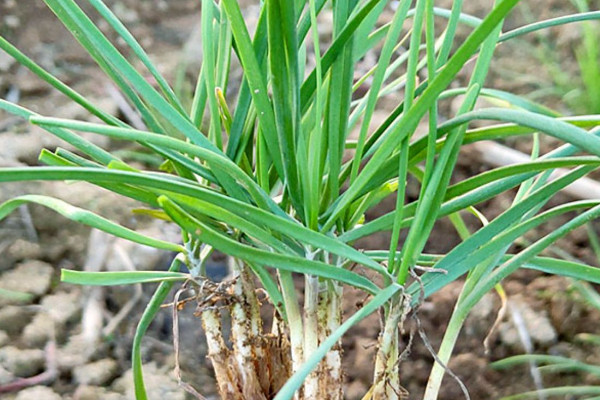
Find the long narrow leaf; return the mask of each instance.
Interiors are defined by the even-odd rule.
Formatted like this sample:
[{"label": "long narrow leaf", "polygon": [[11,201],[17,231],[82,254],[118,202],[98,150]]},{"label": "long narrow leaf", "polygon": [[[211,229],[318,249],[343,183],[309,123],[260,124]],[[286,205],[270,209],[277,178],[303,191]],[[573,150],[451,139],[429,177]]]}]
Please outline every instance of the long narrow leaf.
[{"label": "long narrow leaf", "polygon": [[78,271],[63,269],[61,272],[61,279],[63,282],[82,285],[101,286],[125,285],[143,283],[184,281],[190,279],[189,274],[176,272],[154,271],[128,271],[106,272],[98,272]]},{"label": "long narrow leaf", "polygon": [[13,211],[21,205],[28,202],[42,205],[49,208],[74,221],[103,231],[115,236],[120,237],[141,244],[155,248],[179,252],[184,252],[185,250],[182,246],[172,243],[148,237],[130,229],[121,226],[105,218],[86,210],[71,205],[61,200],[46,196],[34,195],[26,195],[17,197],[0,204],[0,220]]},{"label": "long narrow leaf", "polygon": [[213,229],[194,218],[165,196],[159,197],[159,203],[165,212],[186,231],[199,240],[231,256],[254,263],[292,272],[317,276],[338,281],[367,291],[374,294],[380,289],[368,279],[353,272],[320,262],[314,261],[299,257],[268,252],[245,245],[235,241],[224,235],[220,234]]},{"label": "long narrow leaf", "polygon": [[[136,400],[147,400],[147,396],[144,383],[142,367],[141,346],[142,339],[150,325],[170,291],[173,285],[174,281],[162,281],[147,304],[137,325],[132,346],[132,367]],[[172,262],[168,272],[176,273],[179,269],[180,265],[180,261],[176,258]]]},{"label": "long narrow leaf", "polygon": [[351,260],[379,272],[383,272],[382,267],[359,251],[337,240],[306,228],[299,224],[282,218],[249,205],[195,185],[174,181],[170,178],[153,175],[148,175],[126,171],[110,170],[104,170],[92,168],[48,167],[29,167],[27,168],[7,168],[0,171],[0,182],[35,180],[80,180],[95,183],[124,183],[163,190],[198,198],[220,206],[232,212],[244,217],[257,224],[263,224],[276,231],[302,242]]}]

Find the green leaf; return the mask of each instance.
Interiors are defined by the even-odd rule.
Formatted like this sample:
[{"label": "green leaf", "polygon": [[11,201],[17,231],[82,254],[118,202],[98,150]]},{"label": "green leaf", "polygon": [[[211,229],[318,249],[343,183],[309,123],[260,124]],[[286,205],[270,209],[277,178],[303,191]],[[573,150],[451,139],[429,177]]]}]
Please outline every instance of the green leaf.
[{"label": "green leaf", "polygon": [[535,257],[523,264],[523,268],[531,269],[554,275],[558,275],[595,283],[600,285],[600,270],[599,268],[575,262],[557,259],[541,257]]},{"label": "green leaf", "polygon": [[[511,243],[525,231],[537,222],[541,223],[543,218],[553,216],[547,212],[537,219],[533,219],[523,223],[517,228],[506,231],[513,224],[519,221],[527,212],[541,204],[563,187],[589,172],[593,168],[587,167],[581,167],[549,183],[514,205],[462,243],[457,246],[438,263],[435,267],[445,270],[448,274],[425,273],[422,279],[426,297],[456,279],[498,250]],[[414,284],[407,290],[411,295],[420,291],[420,285]],[[503,234],[505,240],[501,241],[495,238],[496,236]],[[563,209],[559,207],[555,211],[560,213]],[[584,206],[585,202],[575,203]]]},{"label": "green leaf", "polygon": [[176,223],[198,240],[211,246],[226,254],[249,262],[298,273],[313,275],[341,282],[372,293],[377,293],[380,289],[368,279],[353,272],[327,264],[295,256],[274,253],[258,249],[242,244],[223,235],[193,217],[165,196],[161,196],[158,200],[162,208]]},{"label": "green leaf", "polygon": [[82,131],[91,132],[111,137],[138,141],[152,144],[163,149],[168,148],[197,157],[208,162],[213,171],[218,171],[238,180],[251,194],[257,205],[264,209],[269,209],[280,215],[285,215],[282,211],[262,189],[244,172],[234,163],[226,157],[210,150],[173,138],[163,135],[127,128],[113,127],[96,124],[63,119],[38,117],[33,117],[29,120],[34,124],[44,126],[65,127]]},{"label": "green leaf", "polygon": [[370,160],[365,166],[355,181],[342,196],[331,211],[328,219],[321,230],[326,231],[332,227],[335,221],[357,196],[361,191],[377,173],[396,147],[394,143],[398,143],[415,129],[419,121],[426,113],[442,91],[447,87],[466,62],[512,8],[517,4],[519,0],[505,0],[493,9],[484,20],[463,43],[461,46],[423,92],[413,106],[397,122],[394,127],[381,142]]},{"label": "green leaf", "polygon": [[127,271],[105,272],[96,272],[78,271],[63,269],[61,271],[61,279],[63,282],[82,285],[99,286],[104,286],[125,285],[143,283],[184,281],[190,279],[190,275],[177,272],[153,271]]},{"label": "green leaf", "polygon": [[170,176],[153,175],[122,171],[93,168],[67,167],[28,167],[26,168],[10,168],[0,169],[0,182],[35,180],[80,180],[98,184],[115,183],[123,183],[166,192],[173,192],[210,202],[247,219],[258,225],[265,225],[273,230],[302,242],[351,260],[379,272],[385,273],[384,269],[377,263],[357,250],[338,240],[311,230],[293,221],[282,218],[249,205],[194,184],[176,181]]},{"label": "green leaf", "polygon": [[41,67],[11,44],[4,38],[0,36],[0,48],[15,59],[19,64],[24,66],[36,75],[43,80],[91,113],[105,122],[112,125],[118,125],[120,121],[116,118],[106,113],[90,102],[77,92],[48,72]]},{"label": "green leaf", "polygon": [[102,0],[88,0],[92,5],[113,28],[131,49],[152,75],[158,84],[162,91],[169,101],[181,114],[185,115],[185,112],[179,100],[165,79],[160,73],[141,46],[133,36],[109,8],[104,4]]},{"label": "green leaf", "polygon": [[577,396],[596,395],[600,395],[600,386],[562,386],[564,387],[547,388],[515,395],[502,397],[500,400],[515,400],[538,399],[540,395],[545,396]]},{"label": "green leaf", "polygon": [[148,237],[137,232],[121,226],[105,218],[86,210],[71,205],[63,201],[46,196],[34,195],[24,195],[5,202],[0,205],[0,220],[4,218],[10,213],[21,205],[28,202],[39,204],[49,208],[74,221],[103,231],[112,235],[126,239],[137,243],[156,248],[161,249],[179,252],[184,252],[185,250],[182,246],[172,243]]},{"label": "green leaf", "polygon": [[269,50],[270,79],[275,126],[276,130],[285,173],[285,182],[288,186],[287,192],[300,216],[303,216],[304,211],[301,205],[303,196],[298,174],[297,143],[300,127],[300,94],[298,48],[298,41],[295,26],[296,19],[293,1],[267,0],[265,4],[267,11],[267,27]]},{"label": "green leaf", "polygon": [[228,18],[231,24],[233,37],[235,41],[237,53],[243,68],[246,80],[248,83],[252,99],[257,110],[257,117],[261,126],[262,131],[267,137],[267,144],[271,158],[281,179],[284,180],[285,176],[282,149],[277,132],[277,126],[275,120],[275,115],[268,96],[266,83],[262,74],[259,61],[256,56],[240,8],[236,1],[232,0],[223,0],[223,5]]},{"label": "green leaf", "polygon": [[198,145],[214,150],[218,150],[191,122],[187,117],[183,115],[164,99],[117,50],[77,5],[73,0],[44,0],[79,40],[85,39],[82,44],[90,54],[100,54],[123,78],[127,79],[130,83],[148,103],[157,112],[176,129]]},{"label": "green leaf", "polygon": [[[72,145],[95,160],[103,164],[107,164],[112,161],[118,160],[118,158],[94,144],[88,141],[76,134],[66,129],[52,128],[47,128],[48,131],[57,137]],[[0,99],[0,109],[25,119],[28,120],[39,115],[25,108]]]},{"label": "green leaf", "polygon": [[[322,67],[321,72],[323,75],[327,73],[337,58],[343,53],[344,49],[362,23],[378,5],[382,0],[370,0],[366,3],[357,9],[359,11],[352,15],[332,44],[322,58]],[[316,70],[313,70],[302,85],[301,92],[301,96],[302,112],[304,113],[310,105],[310,101],[316,89]]]},{"label": "green leaf", "polygon": [[596,20],[600,19],[600,11],[595,11],[591,12],[588,12],[563,16],[538,22],[514,29],[503,34],[499,40],[501,42],[509,40],[522,35],[555,26],[576,22],[590,20]]},{"label": "green leaf", "polygon": [[463,124],[473,120],[495,120],[515,123],[521,126],[528,127],[536,131],[542,132],[579,147],[580,150],[589,152],[600,157],[600,138],[593,135],[589,135],[586,131],[573,125],[555,118],[522,110],[518,110],[499,108],[489,108],[474,111],[461,115],[446,122],[439,129],[443,131]]},{"label": "green leaf", "polygon": [[[147,304],[145,309],[137,325],[132,346],[132,353],[131,358],[136,400],[147,400],[147,396],[144,383],[142,365],[141,346],[141,342],[147,330],[173,286],[174,281],[162,281]],[[181,262],[176,258],[172,262],[168,272],[171,273],[177,273]]]},{"label": "green leaf", "polygon": [[490,364],[495,369],[504,369],[511,368],[517,365],[532,362],[539,365],[543,365],[553,367],[549,368],[541,367],[540,370],[556,372],[570,372],[579,371],[589,373],[596,375],[600,375],[600,367],[584,363],[575,359],[561,356],[546,355],[538,354],[524,354],[510,357],[496,361]]},{"label": "green leaf", "polygon": [[0,288],[0,299],[8,300],[8,302],[26,303],[34,300],[35,296],[34,294],[24,292],[11,290],[2,288]]}]

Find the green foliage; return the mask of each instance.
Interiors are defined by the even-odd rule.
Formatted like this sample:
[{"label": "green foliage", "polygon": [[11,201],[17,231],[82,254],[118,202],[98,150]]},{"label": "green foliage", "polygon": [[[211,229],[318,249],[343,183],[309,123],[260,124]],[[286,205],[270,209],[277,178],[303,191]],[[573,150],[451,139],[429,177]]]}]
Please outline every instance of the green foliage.
[{"label": "green foliage", "polygon": [[[553,44],[543,35],[539,34],[538,38],[541,44],[532,50],[536,58],[548,72],[551,80],[550,87],[542,87],[539,93],[551,93],[561,97],[566,105],[574,112],[600,113],[600,45],[597,39],[600,35],[600,27],[593,20],[598,18],[600,11],[590,11],[590,0],[571,0],[572,5],[576,8],[579,14],[555,18],[553,26],[560,25],[569,20],[589,21],[582,23],[578,28],[582,42],[573,48],[573,54],[575,62],[575,71],[561,57]],[[534,20],[533,12],[529,8],[525,2],[521,8],[527,20]]]},{"label": "green foliage", "polygon": [[[519,0],[501,0],[483,20],[463,13],[461,1],[455,1],[452,10],[437,9],[432,0],[418,0],[413,11],[409,0],[401,1],[390,24],[375,26],[388,1],[380,0],[333,2],[330,8],[323,0],[296,1],[268,0],[262,3],[254,37],[250,34],[236,0],[202,1],[203,62],[191,101],[178,97],[133,36],[101,0],[88,0],[131,50],[133,60],[126,59],[73,0],[44,0],[140,115],[146,129],[136,129],[101,110],[0,37],[0,48],[60,92],[101,120],[100,124],[46,117],[0,99],[0,109],[25,118],[75,147],[78,154],[59,148],[39,155],[46,167],[0,169],[0,182],[38,180],[76,180],[89,182],[138,201],[151,209],[147,214],[172,221],[182,229],[183,245],[151,239],[85,210],[42,196],[24,196],[0,205],[0,219],[24,201],[39,203],[66,217],[141,244],[177,252],[191,273],[178,272],[178,260],[167,273],[150,271],[98,273],[62,271],[65,282],[100,285],[162,282],[142,317],[134,343],[133,359],[137,398],[146,399],[139,354],[141,338],[175,281],[200,278],[202,270],[196,249],[203,245],[246,262],[258,277],[281,316],[293,331],[298,306],[290,273],[319,277],[320,281],[355,286],[374,297],[323,340],[276,398],[288,400],[344,333],[367,315],[411,297],[413,305],[460,277],[468,276],[452,328],[457,332],[469,311],[487,291],[521,266],[600,283],[599,273],[590,266],[538,256],[555,241],[600,213],[598,202],[572,202],[539,212],[559,190],[600,167],[600,130],[591,130],[600,123],[599,116],[562,118],[559,113],[519,96],[486,87],[486,78],[497,44],[553,25],[600,19],[599,13],[587,12],[502,33],[502,22]],[[565,145],[527,163],[499,168],[450,184],[461,149],[468,143],[538,133],[558,138]],[[135,169],[126,158],[91,144],[76,132],[87,132],[136,143],[164,161],[162,171]],[[520,190],[513,204],[495,219],[469,235],[459,214],[517,186]],[[433,256],[423,253],[436,221],[449,216],[463,234],[463,242],[446,255]],[[507,254],[510,245],[547,221],[572,210],[581,214],[517,254]],[[357,239],[391,231],[390,247],[377,252],[363,252],[351,246]],[[323,53],[318,18],[327,9],[333,16],[332,41]],[[458,113],[438,122],[438,102],[464,94]],[[396,208],[384,216],[363,223],[366,214],[388,196],[396,196]],[[402,99],[381,124],[373,115],[388,93]],[[244,74],[237,92],[228,91],[232,56],[238,59]],[[358,62],[371,51],[379,51],[378,63],[362,77],[356,77]],[[405,197],[408,176],[421,182],[418,200],[407,204]],[[455,88],[460,70],[473,58],[476,66],[463,88]],[[475,109],[479,96],[501,99],[506,108]],[[402,53],[399,44],[408,19],[412,22],[407,53]],[[423,262],[439,270],[425,272],[417,283],[409,278]],[[471,30],[466,40],[458,44],[454,35],[459,24]],[[559,179],[549,180],[550,172],[558,168],[571,169]],[[418,140],[414,134],[422,121],[427,121],[427,134]],[[479,120],[496,121],[494,125],[470,129],[468,125]],[[586,35],[584,60],[594,51]],[[454,343],[449,337],[443,357],[449,358]],[[373,271],[350,270],[355,263]],[[400,231],[407,231],[407,239],[399,245]],[[352,127],[359,126],[357,139],[351,139]],[[147,70],[137,71],[133,61],[139,61]],[[440,20],[446,24],[442,33],[435,30]],[[143,77],[149,72],[157,87]],[[354,158],[346,160],[347,150],[353,150]],[[277,279],[268,271],[278,270]]]}]

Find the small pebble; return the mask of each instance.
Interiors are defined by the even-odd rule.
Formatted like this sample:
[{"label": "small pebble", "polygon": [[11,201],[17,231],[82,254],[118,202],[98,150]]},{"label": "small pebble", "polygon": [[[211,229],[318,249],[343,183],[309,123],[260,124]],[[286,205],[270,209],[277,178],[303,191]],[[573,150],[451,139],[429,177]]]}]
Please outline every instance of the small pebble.
[{"label": "small pebble", "polygon": [[80,315],[82,307],[79,291],[74,291],[70,293],[66,292],[60,292],[50,295],[44,297],[41,302],[42,307],[52,318],[57,325],[57,329],[62,329],[65,325],[76,321]]},{"label": "small pebble", "polygon": [[117,362],[112,359],[103,359],[78,367],[73,370],[73,375],[74,381],[78,384],[83,385],[102,386],[108,383],[117,376],[119,367]]},{"label": "small pebble", "polygon": [[17,16],[13,15],[9,15],[5,17],[4,18],[4,23],[6,26],[6,27],[14,29],[19,27],[20,25],[20,20]]},{"label": "small pebble", "polygon": [[28,349],[22,350],[12,346],[6,346],[0,349],[0,365],[13,374],[18,377],[29,377],[38,374],[44,369],[45,359],[45,355],[43,350],[35,349]]},{"label": "small pebble", "polygon": [[[177,382],[172,376],[172,370],[169,368],[158,368],[154,362],[144,365],[144,376],[149,400],[160,400],[164,399],[175,400],[185,400],[186,396],[184,391],[180,389]],[[113,389],[124,394],[128,398],[135,398],[132,371],[129,370],[113,383]]]},{"label": "small pebble", "polygon": [[35,260],[31,260],[20,263],[13,269],[4,273],[0,277],[0,288],[15,291],[31,294],[35,296],[40,296],[48,292],[51,285],[54,269],[50,264]]},{"label": "small pebble", "polygon": [[0,307],[0,329],[11,335],[19,334],[23,329],[32,319],[34,314],[29,310],[22,307],[10,305],[8,306]]},{"label": "small pebble", "polygon": [[44,386],[35,386],[20,391],[15,400],[61,400],[61,396],[56,393],[48,387]]},{"label": "small pebble", "polygon": [[5,331],[1,330],[0,331],[0,348],[5,346],[9,341],[10,339],[8,335]]},{"label": "small pebble", "polygon": [[92,386],[81,385],[77,389],[73,397],[78,400],[95,400],[99,399],[106,400],[125,400],[126,397],[118,393],[109,391],[105,388],[96,386]]},{"label": "small pebble", "polygon": [[2,72],[6,72],[10,69],[12,65],[14,65],[16,61],[13,58],[3,51],[0,51],[0,71]]},{"label": "small pebble", "polygon": [[[532,343],[544,347],[550,346],[557,341],[558,335],[549,318],[545,311],[537,311],[530,307],[524,300],[517,298],[513,298],[509,304],[508,316],[518,311],[524,324],[525,329],[529,335]],[[513,318],[499,325],[498,330],[500,340],[506,345],[510,347],[522,347],[521,340]]]},{"label": "small pebble", "polygon": [[0,385],[5,385],[15,380],[15,379],[14,375],[4,368],[5,367],[0,366]]},{"label": "small pebble", "polygon": [[56,331],[54,322],[51,317],[51,316],[44,312],[36,314],[33,321],[24,328],[22,335],[23,342],[27,345],[33,347],[42,347],[52,338]]}]

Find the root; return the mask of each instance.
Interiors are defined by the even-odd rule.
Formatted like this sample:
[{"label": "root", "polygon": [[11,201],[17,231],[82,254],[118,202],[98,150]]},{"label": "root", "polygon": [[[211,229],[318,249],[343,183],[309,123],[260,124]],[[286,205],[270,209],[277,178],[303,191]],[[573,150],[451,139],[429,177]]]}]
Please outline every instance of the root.
[{"label": "root", "polygon": [[40,385],[48,385],[53,383],[58,377],[58,371],[56,351],[56,343],[54,339],[51,339],[47,344],[45,348],[45,354],[46,370],[38,375],[26,378],[21,378],[9,383],[0,386],[0,393],[6,393],[19,391],[28,387]]}]

